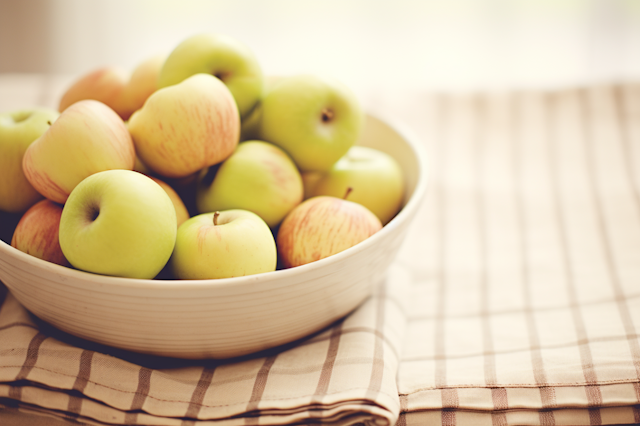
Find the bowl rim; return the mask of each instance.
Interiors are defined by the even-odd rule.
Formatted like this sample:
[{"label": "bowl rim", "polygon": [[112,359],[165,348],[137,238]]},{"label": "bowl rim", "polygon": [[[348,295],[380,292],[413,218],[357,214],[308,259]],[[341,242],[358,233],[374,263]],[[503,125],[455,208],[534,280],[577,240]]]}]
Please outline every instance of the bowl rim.
[{"label": "bowl rim", "polygon": [[103,285],[142,289],[156,289],[160,288],[169,290],[179,288],[185,290],[213,286],[220,288],[252,285],[256,282],[270,282],[322,269],[327,263],[339,263],[343,259],[354,255],[366,249],[388,234],[392,232],[418,208],[426,191],[429,176],[426,149],[415,134],[404,126],[393,120],[380,118],[377,114],[367,113],[367,117],[387,126],[399,135],[413,152],[418,164],[418,175],[415,186],[411,195],[403,207],[380,231],[358,244],[334,255],[300,266],[257,274],[237,277],[214,279],[193,279],[189,280],[167,279],[148,279],[121,277],[97,274],[67,267],[46,261],[30,255],[16,249],[0,239],[0,253],[4,252],[17,257],[26,263],[45,265],[51,272],[83,280],[87,279],[96,285]]}]

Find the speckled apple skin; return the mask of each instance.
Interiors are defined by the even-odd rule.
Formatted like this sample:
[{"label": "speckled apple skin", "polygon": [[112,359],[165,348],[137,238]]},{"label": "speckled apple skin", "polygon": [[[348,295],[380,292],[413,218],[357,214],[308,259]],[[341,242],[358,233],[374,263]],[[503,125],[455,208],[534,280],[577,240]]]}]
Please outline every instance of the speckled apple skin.
[{"label": "speckled apple skin", "polygon": [[320,260],[343,251],[363,241],[379,231],[382,227],[380,220],[371,211],[359,204],[340,198],[329,196],[317,196],[304,201],[291,211],[283,221],[277,235],[277,244],[279,255],[285,267],[295,267]]},{"label": "speckled apple skin", "polygon": [[159,175],[170,178],[183,178],[222,161],[231,155],[239,142],[240,132],[240,118],[237,106],[228,88],[216,77],[206,74],[196,74],[180,83],[158,90],[147,99],[143,108],[135,112],[130,118],[128,127],[134,142],[137,154],[142,162]]}]

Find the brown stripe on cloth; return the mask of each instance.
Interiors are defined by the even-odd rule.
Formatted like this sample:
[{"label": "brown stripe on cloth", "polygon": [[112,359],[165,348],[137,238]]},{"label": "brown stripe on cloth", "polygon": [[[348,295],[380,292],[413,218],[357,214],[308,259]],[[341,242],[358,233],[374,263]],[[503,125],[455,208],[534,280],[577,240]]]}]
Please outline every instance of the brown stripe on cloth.
[{"label": "brown stripe on cloth", "polygon": [[207,391],[212,382],[215,370],[215,367],[204,367],[202,371],[198,382],[191,396],[189,404],[186,411],[185,417],[189,419],[182,421],[182,426],[194,425],[200,411]]},{"label": "brown stripe on cloth", "polygon": [[492,413],[492,424],[495,426],[505,426],[508,424],[505,410],[509,409],[508,402],[508,397],[507,393],[506,388],[491,388],[492,397],[492,401],[494,406],[494,410]]},{"label": "brown stripe on cloth", "polygon": [[[310,404],[312,408],[322,404],[323,399],[327,392],[329,386],[338,352],[340,340],[342,335],[343,325],[342,321],[332,328],[329,339],[329,343],[327,351],[320,374],[317,386],[314,393],[311,397]],[[322,413],[318,410],[312,409],[308,411],[309,418],[322,418]]]},{"label": "brown stripe on cloth", "polygon": [[[512,172],[514,182],[513,193],[516,205],[516,216],[520,248],[521,277],[522,281],[524,298],[524,310],[529,339],[532,366],[535,383],[539,387],[542,405],[543,409],[550,409],[556,406],[554,389],[547,386],[548,382],[541,350],[538,331],[536,326],[534,309],[532,302],[529,262],[529,253],[528,249],[529,243],[526,230],[527,217],[522,194],[523,178],[521,173],[522,167],[519,151],[513,150]],[[555,419],[552,411],[542,411],[540,415],[540,424],[545,425],[555,425]]]},{"label": "brown stripe on cloth", "polygon": [[[38,359],[40,346],[48,336],[38,332],[31,340],[28,346],[27,353],[25,361],[15,379],[17,381],[27,379],[29,374],[35,365]],[[13,386],[9,391],[8,397],[17,400],[21,400],[22,392],[22,388],[19,386]]]},{"label": "brown stripe on cloth", "polygon": [[259,403],[265,390],[270,370],[275,362],[277,357],[277,354],[265,358],[263,364],[257,374],[252,391],[251,397],[246,409],[247,415],[245,422],[248,424],[252,424],[256,422],[251,418],[258,414]]},{"label": "brown stripe on cloth", "polygon": [[330,337],[327,352],[318,383],[313,397],[312,404],[321,403],[328,389],[334,366],[337,356],[339,347],[340,339],[342,335],[342,328],[343,322],[341,322],[333,328]]},{"label": "brown stripe on cloth", "polygon": [[125,414],[124,423],[127,424],[136,424],[139,410],[141,410],[149,394],[150,388],[150,382],[152,370],[144,367],[140,367],[138,377],[138,385],[129,411]]},{"label": "brown stripe on cloth", "polygon": [[396,426],[406,426],[406,414],[409,410],[408,405],[408,395],[404,394],[400,394],[399,396],[399,400],[400,408],[398,422],[397,420]]},{"label": "brown stripe on cloth", "polygon": [[[550,132],[547,143],[549,171],[553,201],[553,212],[557,230],[563,266],[564,277],[578,344],[583,374],[587,385],[586,391],[588,407],[599,407],[603,402],[593,361],[589,339],[584,320],[579,303],[573,268],[574,263],[571,257],[568,239],[568,231],[566,225],[559,180],[558,154],[556,148],[559,142],[551,136],[554,132]],[[599,409],[589,410],[590,424],[601,424],[601,418]],[[553,112],[557,108],[555,97],[549,96],[547,107]],[[554,127],[555,122],[550,119],[549,127]]]},{"label": "brown stripe on cloth", "polygon": [[434,354],[435,362],[434,366],[435,386],[441,389],[442,413],[441,421],[443,425],[455,425],[456,421],[455,410],[460,405],[456,388],[447,389],[447,375],[445,341],[445,311],[447,296],[447,276],[446,269],[447,259],[446,254],[447,250],[446,237],[446,217],[445,213],[447,201],[443,183],[447,160],[446,150],[444,149],[447,144],[447,135],[442,131],[448,128],[453,100],[445,96],[441,96],[437,99],[439,118],[436,122],[440,125],[436,132],[441,136],[437,144],[437,157],[441,161],[434,162],[433,169],[434,183],[433,187],[435,202],[438,207],[436,212],[438,225],[436,238],[437,238],[438,267],[437,278],[438,285],[437,290],[437,296],[436,313],[434,321]]},{"label": "brown stripe on cloth", "polygon": [[73,417],[79,415],[81,411],[83,398],[81,395],[84,390],[85,389],[90,377],[94,352],[87,350],[83,350],[80,357],[78,374],[74,383],[72,389],[81,394],[70,394],[67,410]]},{"label": "brown stripe on cloth", "polygon": [[[636,116],[632,117],[627,105],[627,98],[629,93],[638,95],[634,91],[626,90],[621,86],[617,86],[613,88],[614,106],[614,114],[616,119],[622,146],[623,156],[625,163],[624,171],[628,180],[631,183],[635,204],[640,207],[640,192],[638,186],[633,183],[638,182],[638,174],[633,160],[634,156],[632,140],[632,135],[629,129],[631,122],[640,122],[640,114],[636,114]],[[634,421],[640,424],[640,406],[633,406],[634,416]],[[640,402],[640,382],[637,381],[633,383],[638,402]],[[636,366],[636,374],[640,375],[637,363]]]},{"label": "brown stripe on cloth", "polygon": [[491,390],[492,401],[494,410],[491,414],[493,425],[507,425],[506,414],[502,411],[508,408],[507,394],[505,388],[496,388],[497,384],[496,362],[491,323],[491,314],[489,304],[489,265],[487,257],[488,250],[487,239],[487,224],[486,209],[484,193],[486,181],[485,174],[485,163],[483,153],[483,148],[490,136],[486,126],[488,105],[486,97],[478,97],[475,101],[478,127],[476,133],[473,156],[476,160],[474,174],[476,182],[475,201],[476,214],[478,218],[478,234],[480,263],[479,267],[480,305],[480,317],[483,337],[484,378],[486,384]]}]

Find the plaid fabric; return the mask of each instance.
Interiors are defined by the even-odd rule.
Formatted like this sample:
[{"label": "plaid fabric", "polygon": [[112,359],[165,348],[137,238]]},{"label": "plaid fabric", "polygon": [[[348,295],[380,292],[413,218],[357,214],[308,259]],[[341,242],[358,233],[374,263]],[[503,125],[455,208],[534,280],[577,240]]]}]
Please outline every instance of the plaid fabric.
[{"label": "plaid fabric", "polygon": [[640,326],[640,174],[640,90],[636,87],[600,87],[547,93],[511,93],[507,95],[467,97],[444,96],[432,99],[433,116],[431,142],[434,178],[420,231],[427,237],[411,250],[420,256],[401,256],[400,263],[412,267],[413,278],[407,329],[398,377],[402,415],[398,424],[478,425],[483,424],[578,425],[640,423],[640,350],[637,331]]},{"label": "plaid fabric", "polygon": [[[145,356],[110,349],[77,339],[52,329],[34,318],[8,293],[0,311],[0,401],[5,408],[15,408],[34,414],[41,412],[90,424],[190,425],[199,424],[243,425],[248,424],[287,424],[311,421],[337,425],[357,423],[393,425],[399,413],[396,379],[400,344],[405,327],[401,307],[383,288],[345,319],[326,330],[288,347],[233,361],[186,361]],[[404,280],[402,268],[393,268],[394,285]]]},{"label": "plaid fabric", "polygon": [[[50,424],[80,422],[90,424],[307,424],[316,422],[415,425],[576,425],[640,423],[640,192],[640,85],[618,85],[540,92],[470,95],[366,92],[362,97],[367,109],[383,117],[395,117],[409,125],[426,143],[431,159],[431,186],[421,212],[382,290],[346,319],[323,332],[281,350],[224,363],[174,362],[109,350],[59,334],[33,319],[8,295],[0,311],[0,397],[0,424]],[[37,96],[47,102],[57,99],[51,93]]]}]

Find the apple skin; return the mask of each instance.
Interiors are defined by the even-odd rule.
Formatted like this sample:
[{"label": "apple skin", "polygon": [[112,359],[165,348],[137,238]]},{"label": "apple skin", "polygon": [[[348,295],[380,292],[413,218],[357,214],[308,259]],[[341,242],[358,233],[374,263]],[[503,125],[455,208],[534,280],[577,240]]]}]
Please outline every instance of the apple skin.
[{"label": "apple skin", "polygon": [[53,109],[39,108],[32,108],[13,111],[0,114],[0,210],[11,213],[23,213],[43,197],[31,184],[25,176],[22,166],[24,154],[29,146],[45,132],[49,129],[50,125],[58,118],[59,113]]},{"label": "apple skin", "polygon": [[119,67],[103,67],[89,72],[73,82],[60,99],[58,110],[61,112],[79,100],[90,99],[99,101],[110,107],[124,120],[128,120],[132,113],[142,107],[147,98],[158,88],[158,77],[166,55],[158,55],[149,58],[138,65],[131,74]]},{"label": "apple skin", "polygon": [[257,214],[272,228],[278,225],[290,210],[303,200],[303,187],[300,173],[291,159],[281,148],[266,142],[253,140],[240,143],[232,155],[218,167],[212,180],[204,173],[198,184],[196,195],[196,205],[200,213],[212,212],[218,210],[240,209],[252,211]]},{"label": "apple skin", "polygon": [[244,118],[251,112],[261,96],[264,84],[262,71],[257,59],[249,48],[238,40],[223,34],[201,33],[190,37],[181,42],[168,56],[161,70],[159,80],[159,87],[167,87],[181,82],[194,74],[203,73],[216,76],[226,84],[236,101],[240,115]]},{"label": "apple skin", "polygon": [[306,179],[309,196],[327,195],[341,197],[345,194],[348,188],[352,189],[348,196],[348,200],[364,205],[378,217],[383,225],[387,224],[398,212],[402,206],[404,195],[404,180],[402,170],[394,158],[383,152],[372,148],[360,146],[354,146],[324,174],[319,175],[313,172]]},{"label": "apple skin", "polygon": [[61,248],[68,261],[76,268],[93,273],[133,278],[153,278],[159,273],[169,260],[175,244],[177,230],[175,209],[169,197],[163,189],[149,177],[137,172],[126,170],[108,170],[91,175],[81,182],[73,191],[64,207],[60,221],[59,239]]},{"label": "apple skin", "polygon": [[277,251],[274,238],[269,227],[259,216],[246,210],[234,209],[219,212],[214,226],[214,217],[217,212],[200,214],[191,218],[182,224],[178,230],[175,249],[170,261],[170,266],[175,279],[216,279],[250,275],[274,271],[277,264]]},{"label": "apple skin", "polygon": [[26,211],[20,220],[13,234],[11,242],[11,246],[21,251],[41,259],[64,266],[70,266],[61,249],[59,242],[59,228],[60,218],[63,210],[63,206],[46,199],[42,199]]},{"label": "apple skin", "polygon": [[307,264],[330,256],[345,250],[363,241],[381,229],[382,225],[379,219],[375,215],[362,205],[340,198],[329,196],[317,196],[304,201],[293,209],[285,218],[281,224],[277,234],[277,244],[279,256],[284,268],[288,268]]},{"label": "apple skin", "polygon": [[273,143],[284,149],[293,159],[301,171],[326,171],[354,145],[360,135],[363,124],[364,116],[358,100],[348,87],[335,80],[312,75],[298,75],[281,78],[272,86],[261,101],[261,114],[259,128],[259,139]]},{"label": "apple skin", "polygon": [[131,116],[128,127],[134,142],[137,154],[142,162],[155,173],[168,178],[183,178],[226,159],[234,150],[239,142],[240,128],[240,119],[237,107],[230,92],[224,84],[214,76],[206,74],[196,74],[178,84],[160,89],[150,96],[143,107]]},{"label": "apple skin", "polygon": [[177,224],[178,227],[188,219],[189,219],[190,215],[180,195],[176,192],[174,188],[167,183],[153,176],[149,176],[152,180],[158,184],[167,194],[171,200],[174,206],[176,214]]},{"label": "apple skin", "polygon": [[132,170],[135,163],[135,149],[127,128],[121,118],[110,108],[101,102],[93,100],[82,100],[67,108],[45,133],[32,143],[25,152],[22,165],[25,175],[34,188],[48,199],[63,204],[75,186],[88,176],[97,172],[113,169],[123,169]]}]

